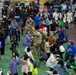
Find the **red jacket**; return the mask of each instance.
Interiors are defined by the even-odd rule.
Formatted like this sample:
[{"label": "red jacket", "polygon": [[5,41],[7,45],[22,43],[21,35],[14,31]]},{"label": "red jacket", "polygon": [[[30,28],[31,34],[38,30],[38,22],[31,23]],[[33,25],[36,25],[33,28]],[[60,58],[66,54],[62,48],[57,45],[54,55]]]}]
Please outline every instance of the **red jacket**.
[{"label": "red jacket", "polygon": [[41,23],[40,22],[39,29],[43,29],[42,30],[44,29],[44,25]]}]

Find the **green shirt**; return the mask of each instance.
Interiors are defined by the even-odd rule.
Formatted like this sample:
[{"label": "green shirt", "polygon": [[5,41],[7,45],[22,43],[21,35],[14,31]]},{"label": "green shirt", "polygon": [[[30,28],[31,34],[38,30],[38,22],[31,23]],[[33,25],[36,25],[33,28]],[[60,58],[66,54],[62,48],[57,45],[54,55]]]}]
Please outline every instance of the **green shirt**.
[{"label": "green shirt", "polygon": [[60,20],[59,24],[61,27],[64,26],[64,21],[62,20]]},{"label": "green shirt", "polygon": [[74,63],[70,63],[69,59],[66,63],[66,65],[73,66],[76,70],[76,60]]}]

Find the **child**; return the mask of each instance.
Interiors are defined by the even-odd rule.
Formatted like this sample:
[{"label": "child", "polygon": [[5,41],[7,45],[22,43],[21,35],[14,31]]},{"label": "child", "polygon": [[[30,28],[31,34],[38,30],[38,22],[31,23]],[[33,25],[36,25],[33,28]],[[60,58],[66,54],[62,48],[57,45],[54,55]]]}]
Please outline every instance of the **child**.
[{"label": "child", "polygon": [[18,67],[19,63],[20,65],[20,60],[16,59],[16,56],[12,56],[12,61],[11,59],[10,64],[8,68],[8,72],[9,72],[13,75],[18,75],[18,69],[17,71]]},{"label": "child", "polygon": [[16,41],[19,42],[20,42],[20,33],[19,28],[16,28],[15,34],[16,36]]},{"label": "child", "polygon": [[16,47],[19,46],[16,40],[16,37],[13,37],[13,41],[12,39],[11,44],[10,50],[14,51],[15,49],[16,51]]},{"label": "child", "polygon": [[27,58],[26,60],[24,55],[21,60],[22,62],[22,71],[23,75],[27,75],[28,71],[28,67]]}]

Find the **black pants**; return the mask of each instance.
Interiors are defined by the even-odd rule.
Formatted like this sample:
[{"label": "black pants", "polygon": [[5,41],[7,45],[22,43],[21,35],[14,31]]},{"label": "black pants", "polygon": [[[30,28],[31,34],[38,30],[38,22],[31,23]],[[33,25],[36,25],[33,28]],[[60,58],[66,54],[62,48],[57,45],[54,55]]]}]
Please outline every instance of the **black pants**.
[{"label": "black pants", "polygon": [[[70,65],[66,65],[67,67],[67,68],[71,69]],[[73,69],[76,74],[76,69],[75,68]]]},{"label": "black pants", "polygon": [[16,36],[16,39],[19,43],[20,41],[20,36]]},{"label": "black pants", "polygon": [[60,52],[59,54],[61,59],[63,59],[63,53],[65,52]]},{"label": "black pants", "polygon": [[50,56],[50,53],[47,53],[47,60]]},{"label": "black pants", "polygon": [[58,44],[55,44],[51,47],[50,48],[51,53],[55,52],[56,50],[58,53],[59,50],[59,48]]},{"label": "black pants", "polygon": [[1,51],[1,55],[4,55],[5,49],[5,45],[2,45]]},{"label": "black pants", "polygon": [[16,75],[18,75],[18,73],[13,74]]},{"label": "black pants", "polygon": [[67,51],[65,54],[65,61],[69,60],[70,58],[74,58],[74,56],[71,56],[67,54]]}]

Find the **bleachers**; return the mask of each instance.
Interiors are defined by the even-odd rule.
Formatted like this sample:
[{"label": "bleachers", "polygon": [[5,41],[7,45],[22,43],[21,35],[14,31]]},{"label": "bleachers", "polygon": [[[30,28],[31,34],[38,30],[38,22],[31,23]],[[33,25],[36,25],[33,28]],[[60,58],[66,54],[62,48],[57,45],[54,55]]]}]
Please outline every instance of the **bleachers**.
[{"label": "bleachers", "polygon": [[48,1],[49,0],[40,0],[40,9],[43,9],[44,7],[44,3]]},{"label": "bleachers", "polygon": [[58,9],[58,12],[61,12],[61,5],[59,3],[55,2],[54,4],[53,2],[53,9],[56,9],[54,8]]}]

